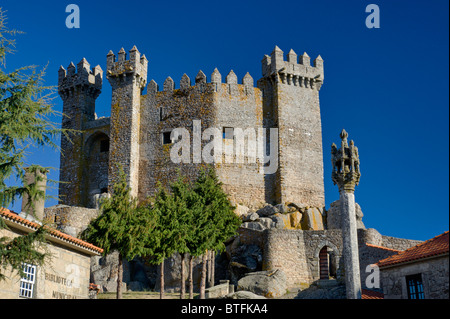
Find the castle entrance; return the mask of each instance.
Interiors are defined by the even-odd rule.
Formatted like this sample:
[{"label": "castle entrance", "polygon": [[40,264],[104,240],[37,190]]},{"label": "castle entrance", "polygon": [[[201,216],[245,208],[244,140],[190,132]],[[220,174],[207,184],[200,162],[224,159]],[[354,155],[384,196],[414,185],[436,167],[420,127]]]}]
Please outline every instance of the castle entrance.
[{"label": "castle entrance", "polygon": [[319,255],[319,273],[320,279],[330,279],[331,277],[336,278],[336,271],[335,258],[333,250],[326,246],[325,246],[320,250]]}]

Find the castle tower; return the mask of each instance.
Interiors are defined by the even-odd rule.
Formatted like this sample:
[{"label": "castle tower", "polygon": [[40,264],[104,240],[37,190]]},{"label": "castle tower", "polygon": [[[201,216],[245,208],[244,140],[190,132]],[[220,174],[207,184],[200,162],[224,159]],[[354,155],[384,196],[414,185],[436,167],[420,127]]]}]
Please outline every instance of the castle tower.
[{"label": "castle tower", "polygon": [[258,81],[258,87],[263,91],[263,111],[265,118],[265,127],[278,127],[278,136],[279,168],[270,185],[275,191],[274,198],[277,203],[287,203],[291,202],[303,207],[316,207],[321,209],[325,206],[324,193],[322,139],[319,93],[324,77],[323,59],[318,55],[312,67],[309,56],[305,53],[299,57],[293,50],[289,52],[285,61],[283,51],[276,46],[270,56],[266,55],[262,61],[262,70],[263,78]]},{"label": "castle tower", "polygon": [[111,50],[107,56],[107,78],[112,87],[111,117],[110,128],[110,144],[108,182],[110,192],[118,176],[118,164],[121,165],[127,177],[127,182],[131,189],[132,195],[136,196],[138,192],[139,146],[139,133],[141,94],[147,79],[147,60],[143,54],[142,58],[135,45],[129,52],[129,59],[127,60],[125,50],[122,48],[119,52],[117,58]]},{"label": "castle tower", "polygon": [[[72,62],[66,70],[61,66],[58,72],[58,92],[63,101],[63,109],[62,128],[82,131],[84,123],[95,119],[95,101],[101,92],[103,77],[103,72],[99,65],[92,70],[90,68],[90,64],[83,58],[76,67]],[[69,205],[78,205],[80,202],[80,198],[82,190],[82,170],[79,168],[83,158],[83,136],[79,132],[70,135],[70,141],[63,133],[61,137],[60,176],[60,180],[59,193],[62,203]]]},{"label": "castle tower", "polygon": [[359,158],[358,149],[351,140],[349,146],[347,140],[348,134],[344,129],[340,135],[342,141],[339,151],[334,143],[332,145],[332,177],[333,183],[338,185],[340,194],[340,207],[342,219],[343,251],[345,271],[346,294],[348,299],[361,299],[361,285],[359,259],[357,231],[355,201],[354,193],[355,187],[359,182],[360,177],[359,164]]}]

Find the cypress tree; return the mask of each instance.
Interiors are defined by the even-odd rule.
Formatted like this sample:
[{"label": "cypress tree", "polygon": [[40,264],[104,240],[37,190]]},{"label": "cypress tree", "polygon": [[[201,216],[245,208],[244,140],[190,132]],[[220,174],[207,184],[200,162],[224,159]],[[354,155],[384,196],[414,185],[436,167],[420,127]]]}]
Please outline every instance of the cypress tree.
[{"label": "cypress tree", "polygon": [[[49,118],[60,113],[54,111],[51,102],[55,96],[55,89],[43,85],[45,69],[39,71],[36,66],[25,66],[7,73],[5,63],[7,54],[14,53],[15,41],[14,36],[23,32],[8,29],[6,25],[6,14],[0,9],[0,207],[7,207],[25,194],[29,196],[31,204],[36,200],[44,198],[44,191],[38,188],[36,182],[26,185],[24,168],[27,151],[31,146],[38,147],[48,147],[58,150],[59,148],[53,141],[56,136],[62,133],[67,135],[67,131],[59,128]],[[0,239],[0,268],[5,270],[10,267],[23,276],[22,263],[28,263],[42,266],[47,255],[36,249],[44,242],[45,228],[41,227],[38,231],[12,239],[4,237]],[[37,165],[32,165],[30,169],[44,171],[47,169]],[[0,217],[0,229],[7,227]],[[0,280],[4,279],[4,275],[0,272]],[[17,185],[9,185],[15,181]]]},{"label": "cypress tree", "polygon": [[130,260],[137,256],[144,256],[151,253],[146,243],[149,239],[148,233],[152,233],[152,231],[155,226],[155,220],[146,212],[137,208],[137,199],[132,197],[126,180],[126,176],[121,167],[119,169],[119,179],[113,186],[112,196],[103,200],[100,207],[102,213],[88,225],[81,235],[82,238],[102,248],[104,256],[116,250],[117,250],[119,255],[118,259],[117,299],[122,299],[123,259]]}]

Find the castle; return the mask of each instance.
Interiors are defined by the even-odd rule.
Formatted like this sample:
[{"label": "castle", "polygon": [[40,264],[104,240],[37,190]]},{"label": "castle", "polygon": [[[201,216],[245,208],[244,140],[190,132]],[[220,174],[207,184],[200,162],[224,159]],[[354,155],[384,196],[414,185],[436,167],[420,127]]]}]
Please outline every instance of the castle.
[{"label": "castle", "polygon": [[[292,49],[285,60],[282,52],[277,46],[270,56],[264,56],[262,63],[262,77],[255,88],[253,78],[247,73],[239,84],[234,72],[230,71],[224,80],[216,68],[209,79],[200,70],[193,82],[185,73],[177,88],[171,76],[166,79],[161,90],[155,81],[147,82],[147,59],[134,46],[129,52],[129,58],[123,48],[117,55],[110,51],[107,56],[106,76],[112,88],[111,116],[107,118],[95,118],[95,101],[101,92],[104,72],[98,65],[92,71],[86,59],[82,59],[76,67],[72,62],[67,69],[60,68],[58,77],[59,93],[63,101],[63,113],[67,115],[62,122],[63,129],[73,129],[83,132],[72,137],[72,144],[64,136],[61,144],[62,148],[60,181],[69,183],[62,183],[59,191],[63,204],[88,207],[94,207],[93,197],[110,189],[117,176],[118,163],[123,166],[133,193],[141,200],[154,193],[158,181],[165,184],[173,178],[179,168],[184,175],[195,176],[199,169],[204,163],[194,155],[189,163],[181,165],[170,160],[170,132],[177,127],[187,128],[193,138],[193,143],[207,144],[205,140],[196,141],[193,120],[200,120],[203,128],[214,127],[224,131],[235,128],[246,129],[277,128],[279,148],[276,149],[278,166],[274,173],[268,174],[261,173],[269,164],[259,161],[246,161],[240,165],[225,161],[214,164],[217,173],[231,199],[249,207],[255,207],[263,203],[295,203],[299,206],[323,208],[325,204],[324,197],[322,144],[319,91],[324,79],[323,61],[320,56],[315,59],[312,67],[309,56],[305,53],[299,58]],[[232,133],[230,138],[224,137],[224,144],[234,146]],[[141,94],[147,84],[147,95]]]},{"label": "castle", "polygon": [[[59,193],[63,206],[46,209],[46,215],[58,215],[72,221],[64,227],[75,227],[74,236],[94,216],[98,198],[109,191],[117,179],[119,163],[124,170],[133,194],[142,200],[154,194],[158,181],[165,185],[176,178],[178,171],[193,180],[205,164],[203,156],[195,152],[196,148],[206,149],[209,140],[198,131],[203,128],[216,128],[214,139],[231,152],[214,153],[213,165],[226,193],[235,205],[246,210],[241,214],[244,222],[239,231],[239,236],[229,245],[231,262],[246,247],[258,250],[261,256],[249,270],[282,269],[291,284],[311,283],[331,276],[340,280],[344,275],[344,247],[342,224],[342,209],[336,201],[325,211],[323,156],[319,93],[324,80],[324,63],[320,55],[312,62],[306,53],[299,56],[292,50],[286,55],[277,47],[262,59],[262,76],[256,83],[248,72],[239,83],[235,73],[231,70],[224,79],[216,68],[209,78],[200,70],[193,81],[184,73],[177,87],[171,76],[165,80],[161,91],[154,79],[147,83],[148,59],[133,46],[128,55],[123,48],[116,55],[111,51],[107,54],[106,77],[112,86],[111,117],[97,118],[95,111],[95,101],[101,92],[103,83],[103,71],[99,65],[92,69],[84,58],[75,66],[72,62],[66,70],[61,66],[58,73],[58,91],[63,101],[63,128],[76,130],[81,133],[72,136],[70,141],[62,135],[61,143],[60,186]],[[367,276],[366,267],[390,255],[415,245],[419,241],[383,236],[374,229],[366,229],[361,220],[362,211],[353,199],[352,214],[357,216],[352,240],[354,257],[360,260],[353,269],[360,268],[362,283]],[[233,144],[238,132],[243,132],[248,151],[253,131],[259,133],[269,129],[270,137],[257,144],[263,146],[262,157],[251,152],[243,153],[244,161],[236,161],[238,146]],[[172,132],[183,127],[190,142],[187,161],[174,161],[172,149],[177,143]],[[344,156],[336,162],[344,174]],[[355,162],[353,157],[347,168],[354,170]],[[342,145],[349,148],[344,134]],[[352,140],[349,153],[354,153]],[[270,149],[269,162],[265,158]],[[338,150],[333,146],[333,157]]]}]

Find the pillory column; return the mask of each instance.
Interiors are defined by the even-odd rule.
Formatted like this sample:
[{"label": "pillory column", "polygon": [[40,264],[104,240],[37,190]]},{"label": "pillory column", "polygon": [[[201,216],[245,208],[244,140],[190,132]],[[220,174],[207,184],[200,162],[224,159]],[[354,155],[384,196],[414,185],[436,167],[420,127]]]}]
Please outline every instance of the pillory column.
[{"label": "pillory column", "polygon": [[334,142],[332,145],[332,177],[333,183],[338,185],[340,194],[340,205],[342,217],[343,252],[344,258],[345,272],[346,294],[348,299],[361,299],[361,285],[357,234],[354,190],[360,179],[359,162],[358,150],[353,141],[350,141],[350,147],[347,142],[348,133],[343,129],[340,135],[341,139],[341,149],[338,150]]}]

